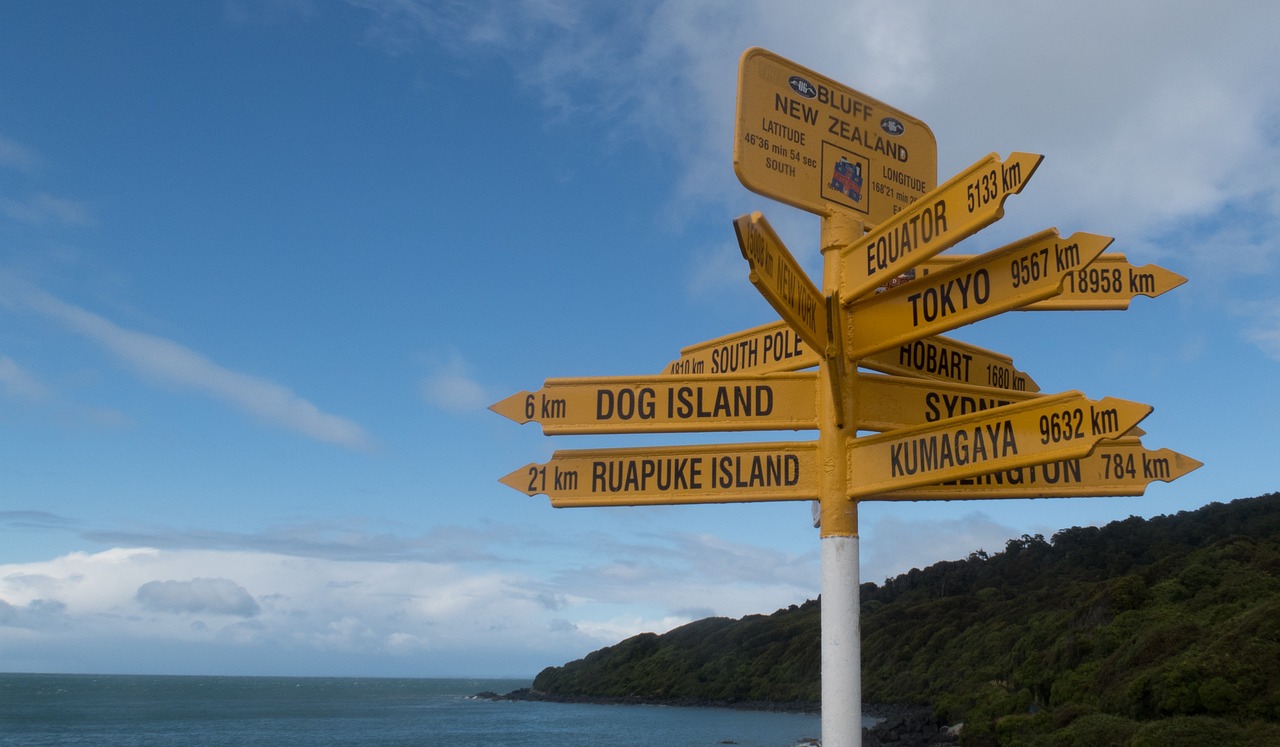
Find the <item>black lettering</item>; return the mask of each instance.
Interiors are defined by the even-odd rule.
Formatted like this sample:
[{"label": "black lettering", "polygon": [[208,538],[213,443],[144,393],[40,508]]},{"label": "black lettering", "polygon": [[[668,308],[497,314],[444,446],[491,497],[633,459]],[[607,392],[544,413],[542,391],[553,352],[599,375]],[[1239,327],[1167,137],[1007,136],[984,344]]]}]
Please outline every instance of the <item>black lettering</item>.
[{"label": "black lettering", "polygon": [[925,397],[926,412],[925,417],[925,422],[935,422],[941,419],[941,414],[938,408],[938,400],[940,396],[937,392],[928,392]]}]

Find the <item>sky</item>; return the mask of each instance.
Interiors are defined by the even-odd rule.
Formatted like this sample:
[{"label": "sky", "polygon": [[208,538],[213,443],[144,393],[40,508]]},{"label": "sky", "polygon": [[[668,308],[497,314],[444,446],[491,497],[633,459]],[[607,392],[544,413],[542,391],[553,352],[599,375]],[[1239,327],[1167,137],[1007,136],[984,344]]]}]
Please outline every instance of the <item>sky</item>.
[{"label": "sky", "polygon": [[[549,377],[657,374],[683,347],[778,319],[751,283],[731,226],[735,216],[761,210],[812,278],[821,278],[818,217],[746,190],[732,171],[737,65],[744,50],[759,45],[924,120],[937,137],[939,183],[989,153],[1043,153],[1035,178],[1005,203],[1005,217],[952,250],[978,254],[1048,227],[1104,234],[1136,265],[1154,263],[1189,278],[1186,285],[1118,312],[1010,312],[948,334],[1008,355],[1047,392],[1074,390],[1151,404],[1144,443],[1202,460],[1203,468],[1139,497],[860,504],[861,581],[877,581],[1026,535],[1164,514],[1272,492],[1280,486],[1273,429],[1280,418],[1280,59],[1276,3],[769,2],[762,0],[419,2],[415,0],[232,0],[191,3],[10,0],[0,5],[0,671],[399,676],[528,676],[643,631],[661,632],[702,617],[768,613],[820,594],[820,545],[808,502],[556,509],[497,480],[557,449],[754,440],[756,434],[548,436],[486,408]],[[771,440],[812,439],[790,430]]]}]

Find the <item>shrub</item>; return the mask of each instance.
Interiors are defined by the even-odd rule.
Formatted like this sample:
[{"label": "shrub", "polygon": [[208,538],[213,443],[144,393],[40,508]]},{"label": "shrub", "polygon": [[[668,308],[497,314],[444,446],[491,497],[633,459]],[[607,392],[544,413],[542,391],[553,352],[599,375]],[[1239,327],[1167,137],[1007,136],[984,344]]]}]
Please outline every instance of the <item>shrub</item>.
[{"label": "shrub", "polygon": [[1101,713],[1096,713],[1079,717],[1067,727],[1054,734],[1050,743],[1064,747],[1108,747],[1129,744],[1140,727],[1140,723],[1118,716]]}]

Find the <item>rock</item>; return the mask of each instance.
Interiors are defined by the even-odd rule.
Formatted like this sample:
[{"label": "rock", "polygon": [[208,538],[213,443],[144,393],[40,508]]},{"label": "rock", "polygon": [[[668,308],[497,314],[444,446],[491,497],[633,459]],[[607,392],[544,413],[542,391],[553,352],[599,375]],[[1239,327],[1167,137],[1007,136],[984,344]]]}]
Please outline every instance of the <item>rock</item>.
[{"label": "rock", "polygon": [[863,744],[867,747],[952,747],[959,744],[957,734],[948,733],[935,716],[930,706],[905,705],[881,706],[868,708],[869,714],[879,716],[883,719],[873,727],[863,730]]}]

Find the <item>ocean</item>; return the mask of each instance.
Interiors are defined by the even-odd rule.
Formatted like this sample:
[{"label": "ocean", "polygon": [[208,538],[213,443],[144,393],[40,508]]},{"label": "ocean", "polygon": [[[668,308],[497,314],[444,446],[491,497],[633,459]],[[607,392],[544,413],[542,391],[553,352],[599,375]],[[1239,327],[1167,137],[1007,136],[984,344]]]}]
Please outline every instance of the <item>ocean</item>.
[{"label": "ocean", "polygon": [[531,685],[530,680],[23,674],[0,674],[0,743],[9,747],[40,745],[92,745],[96,747],[136,747],[168,745],[248,746],[398,745],[598,747],[612,745],[636,747],[696,747],[731,744],[753,747],[790,747],[820,736],[820,716],[725,709],[492,701],[470,697],[483,690],[503,693]]}]

